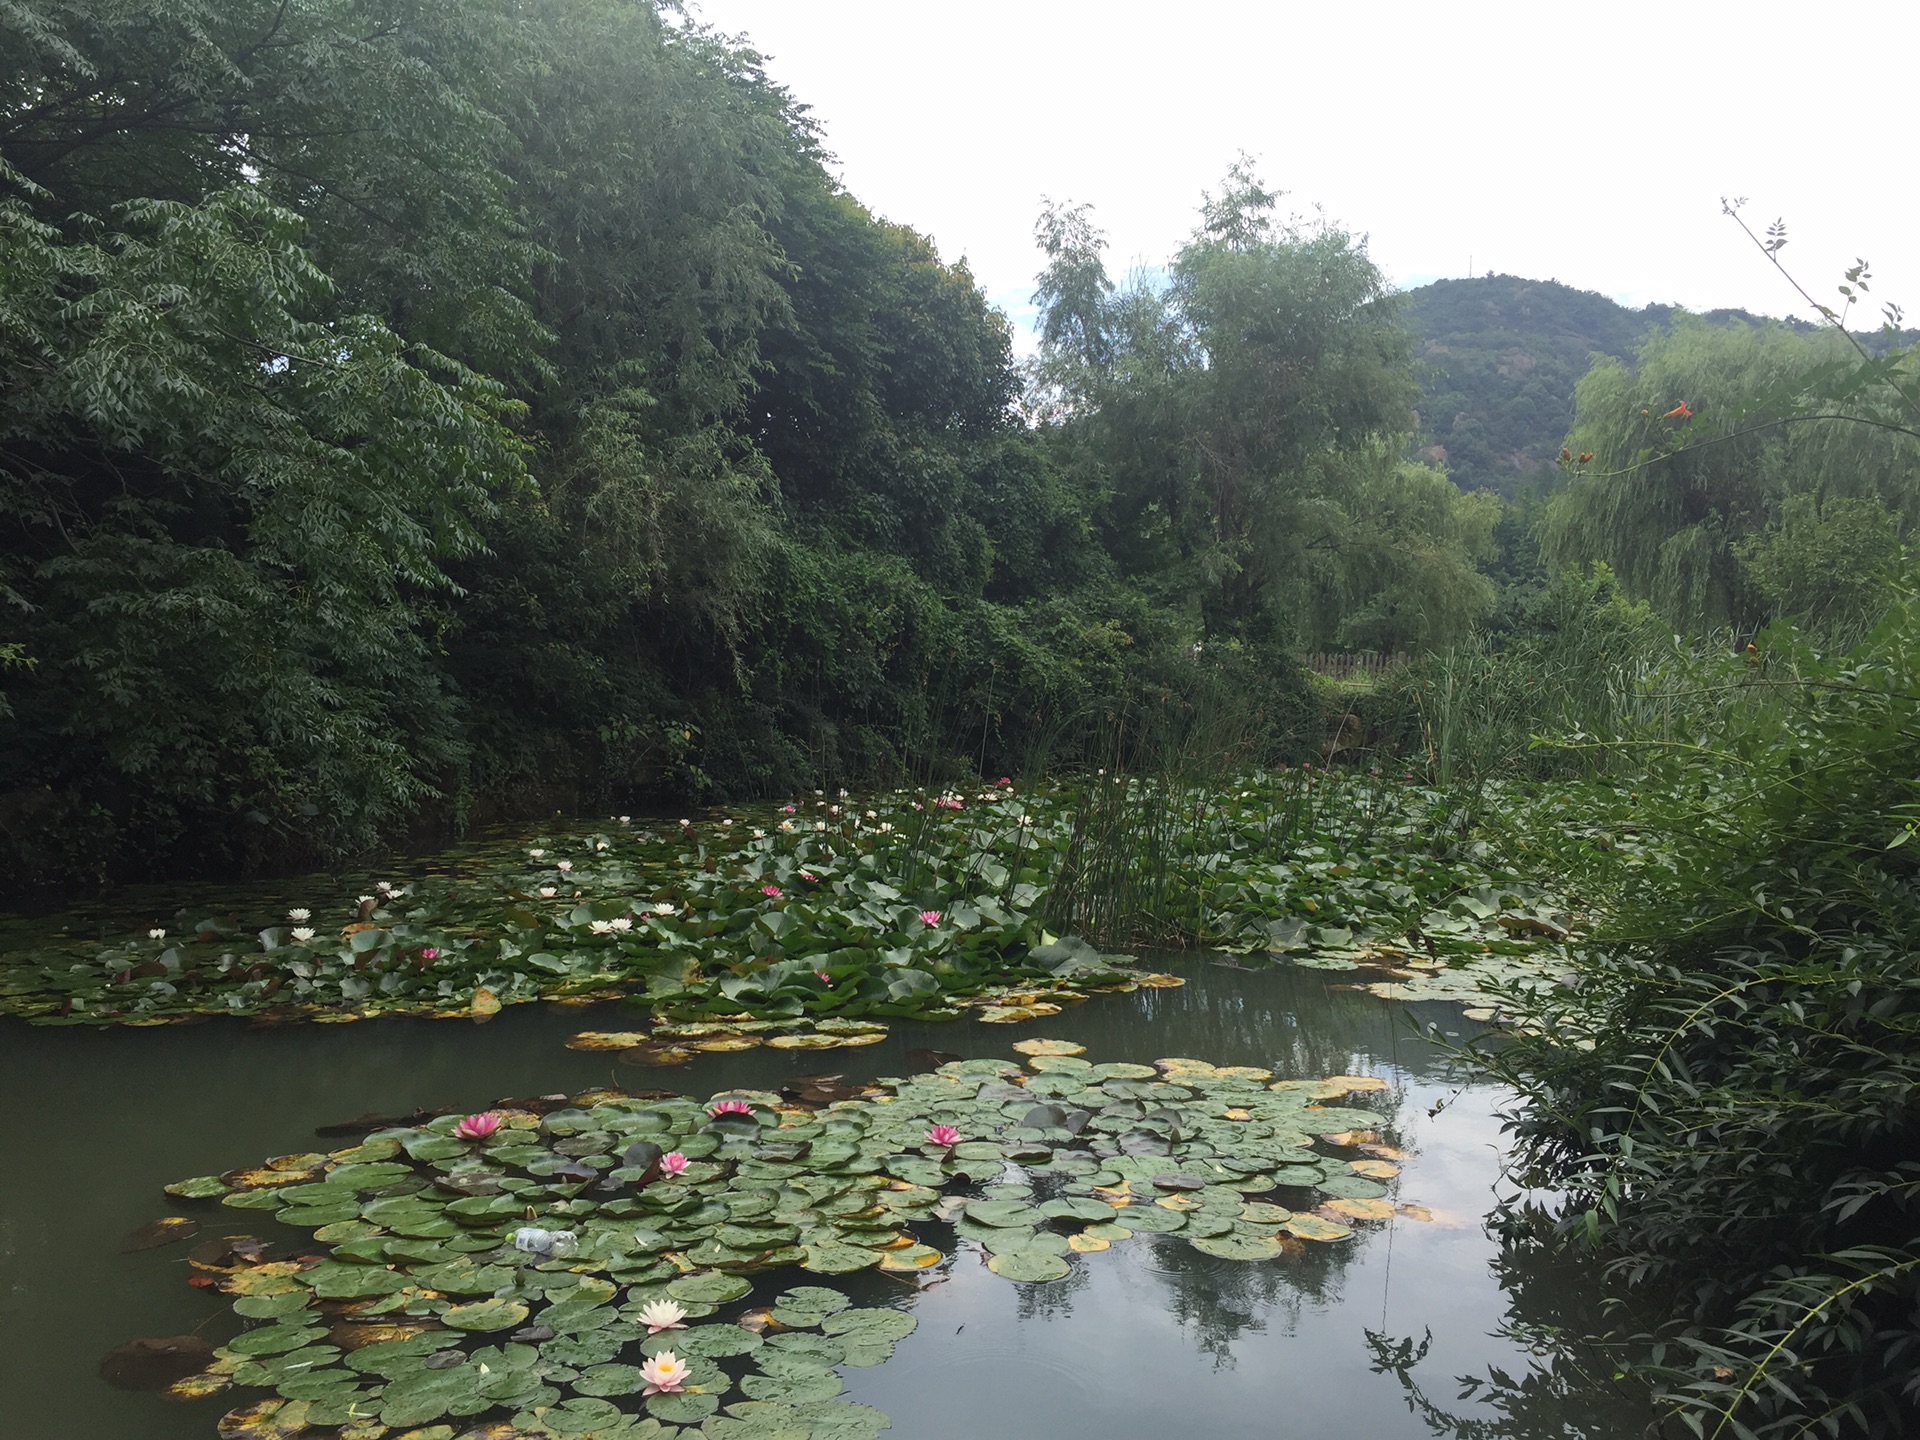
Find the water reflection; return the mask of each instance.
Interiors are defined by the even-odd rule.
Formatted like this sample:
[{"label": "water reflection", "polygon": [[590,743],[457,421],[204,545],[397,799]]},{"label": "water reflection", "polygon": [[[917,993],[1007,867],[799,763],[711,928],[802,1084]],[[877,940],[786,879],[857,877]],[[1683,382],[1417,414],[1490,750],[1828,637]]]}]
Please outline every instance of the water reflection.
[{"label": "water reflection", "polygon": [[[1354,1240],[1253,1264],[1212,1259],[1175,1240],[1140,1237],[1076,1259],[1072,1276],[1049,1285],[1017,1286],[989,1272],[970,1245],[937,1272],[853,1277],[864,1303],[896,1302],[909,1286],[921,1325],[886,1365],[847,1371],[848,1398],[885,1408],[910,1440],[969,1440],[983,1433],[1163,1440],[1165,1434],[1366,1435],[1372,1440],[1422,1440],[1431,1435],[1610,1439],[1638,1434],[1642,1420],[1608,1406],[1604,1384],[1532,1354],[1531,1318],[1564,1314],[1577,1297],[1564,1269],[1503,1252],[1483,1226],[1498,1184],[1497,1093],[1458,1082],[1409,1021],[1462,1025],[1447,1006],[1414,1013],[1294,968],[1236,968],[1185,960],[1186,987],[1098,999],[1034,1026],[903,1025],[881,1045],[824,1056],[760,1050],[702,1057],[680,1070],[638,1070],[562,1047],[571,1031],[630,1024],[632,1014],[518,1006],[484,1028],[414,1018],[264,1032],[230,1024],[103,1032],[0,1027],[0,1352],[6,1356],[8,1425],[22,1435],[86,1435],[91,1440],[209,1440],[222,1403],[183,1407],[109,1389],[93,1373],[101,1354],[133,1337],[225,1333],[222,1302],[186,1289],[183,1246],[119,1255],[120,1239],[164,1211],[159,1184],[311,1146],[314,1128],[368,1112],[392,1114],[612,1083],[707,1092],[727,1086],[767,1087],[825,1068],[859,1079],[904,1072],[914,1047],[998,1057],[1027,1035],[1076,1039],[1099,1061],[1179,1056],[1272,1067],[1285,1076],[1378,1073],[1391,1087],[1361,1099],[1394,1119],[1393,1140],[1408,1153],[1399,1198],[1431,1207],[1437,1220],[1363,1227]],[[253,1216],[215,1211],[204,1235],[252,1229]],[[1500,1376],[1456,1400],[1456,1375]],[[756,1299],[789,1281],[767,1276]]]}]

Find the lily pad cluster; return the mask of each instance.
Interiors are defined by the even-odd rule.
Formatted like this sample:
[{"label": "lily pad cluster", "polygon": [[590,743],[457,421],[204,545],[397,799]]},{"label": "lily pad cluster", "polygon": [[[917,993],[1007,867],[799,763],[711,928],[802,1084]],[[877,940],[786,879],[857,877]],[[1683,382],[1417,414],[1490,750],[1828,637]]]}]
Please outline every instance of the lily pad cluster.
[{"label": "lily pad cluster", "polygon": [[[1096,777],[1027,791],[1003,784],[967,794],[800,798],[783,806],[668,825],[615,820],[468,855],[456,871],[341,893],[292,896],[277,886],[271,911],[246,898],[226,907],[203,904],[112,946],[70,941],[0,953],[0,1010],[45,1023],[157,1023],[205,1014],[344,1021],[390,1011],[486,1018],[508,1003],[629,997],[666,1020],[695,1021],[726,1015],[795,1020],[813,1016],[951,1018],[966,1004],[1038,1014],[1099,987],[1136,983],[1125,960],[1047,932],[1049,895],[1081,843],[1088,789],[1141,783]],[[1373,964],[1399,971],[1380,982],[1417,984],[1497,958],[1553,961],[1573,922],[1477,846],[1460,846],[1434,792],[1377,778],[1294,771],[1253,774],[1234,786],[1183,798],[1192,815],[1168,864],[1190,905],[1191,943],[1341,966]],[[1024,1006],[981,996],[1059,990]],[[1449,991],[1480,997],[1471,979]]]},{"label": "lily pad cluster", "polygon": [[[247,1326],[171,1392],[187,1397],[252,1386],[269,1394],[239,1406],[223,1422],[226,1440],[317,1432],[350,1440],[659,1435],[698,1425],[700,1435],[855,1440],[887,1425],[882,1413],[841,1399],[841,1367],[880,1364],[915,1327],[907,1309],[859,1305],[822,1279],[879,1270],[910,1278],[974,1244],[999,1276],[1034,1285],[1067,1276],[1076,1257],[1145,1235],[1167,1235],[1223,1260],[1272,1261],[1302,1243],[1346,1239],[1354,1221],[1394,1215],[1387,1185],[1399,1171],[1376,1136],[1384,1115],[1339,1101],[1382,1084],[1369,1077],[1276,1081],[1268,1071],[1187,1060],[1093,1064],[1066,1041],[1029,1041],[1024,1066],[994,1059],[951,1061],[927,1073],[876,1082],[857,1097],[810,1105],[767,1092],[731,1091],[706,1102],[596,1091],[548,1106],[505,1104],[480,1125],[451,1116],[379,1132],[347,1150],[282,1156],[259,1167],[175,1183],[170,1196],[268,1216],[313,1234],[293,1259],[246,1238],[207,1241],[192,1252],[194,1266],[232,1301]],[[682,1386],[649,1395],[644,1367],[667,1350],[688,1368]],[[762,1292],[753,1277],[801,1273]]]}]

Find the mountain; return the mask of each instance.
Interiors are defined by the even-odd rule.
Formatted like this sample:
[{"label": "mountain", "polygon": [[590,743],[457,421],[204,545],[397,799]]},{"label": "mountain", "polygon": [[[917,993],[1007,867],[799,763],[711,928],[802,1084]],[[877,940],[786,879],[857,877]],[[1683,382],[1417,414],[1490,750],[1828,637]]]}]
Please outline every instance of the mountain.
[{"label": "mountain", "polygon": [[[1422,344],[1424,366],[1419,445],[1425,458],[1444,465],[1463,488],[1491,490],[1510,497],[1529,482],[1551,478],[1554,459],[1572,422],[1574,387],[1597,352],[1627,359],[1652,327],[1669,325],[1681,307],[1655,304],[1633,311],[1606,296],[1555,282],[1494,273],[1469,279],[1446,279],[1404,293],[1403,316]],[[1768,318],[1732,309],[1704,312],[1708,321],[1758,323]],[[1787,321],[1799,328],[1813,328],[1803,321]]]}]

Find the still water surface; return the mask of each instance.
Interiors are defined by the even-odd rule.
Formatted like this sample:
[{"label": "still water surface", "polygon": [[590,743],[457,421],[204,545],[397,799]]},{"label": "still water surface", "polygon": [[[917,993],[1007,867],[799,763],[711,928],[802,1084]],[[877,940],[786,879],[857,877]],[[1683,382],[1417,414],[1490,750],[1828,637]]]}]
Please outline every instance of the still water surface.
[{"label": "still water surface", "polygon": [[[219,1340],[232,1328],[221,1298],[187,1288],[186,1245],[120,1255],[122,1237],[170,1209],[162,1183],[349,1141],[315,1142],[313,1128],[369,1112],[393,1114],[613,1083],[702,1094],[834,1069],[855,1078],[902,1073],[911,1047],[1011,1059],[1010,1042],[1033,1035],[1075,1039],[1095,1062],[1181,1056],[1273,1067],[1280,1076],[1377,1073],[1390,1087],[1363,1102],[1396,1117],[1392,1138],[1410,1154],[1394,1198],[1431,1208],[1431,1224],[1399,1219],[1292,1260],[1251,1264],[1207,1258],[1173,1238],[1140,1237],[1076,1259],[1073,1275],[1048,1285],[1015,1285],[991,1273],[967,1246],[942,1268],[903,1280],[872,1273],[851,1279],[859,1304],[910,1302],[920,1326],[883,1366],[846,1370],[847,1398],[886,1409],[901,1440],[1047,1436],[1132,1440],[1232,1435],[1420,1440],[1435,1435],[1626,1440],[1644,1427],[1646,1415],[1592,1385],[1571,1404],[1525,1405],[1522,1419],[1460,1394],[1456,1378],[1498,1369],[1520,1379],[1541,1363],[1504,1331],[1517,1302],[1500,1287],[1498,1244],[1482,1226],[1501,1184],[1497,1089],[1461,1083],[1408,1019],[1469,1031],[1452,1006],[1407,1007],[1337,987],[1338,976],[1281,967],[1243,971],[1192,957],[1177,964],[1186,987],[1099,998],[1031,1026],[902,1024],[879,1046],[811,1054],[765,1050],[705,1056],[675,1070],[632,1069],[562,1045],[576,1029],[631,1027],[633,1011],[520,1005],[487,1024],[392,1018],[357,1024],[250,1030],[237,1023],[102,1032],[0,1026],[0,1440],[208,1440],[232,1396],[185,1406],[108,1388],[94,1373],[100,1355],[123,1340],[194,1330]],[[1400,1376],[1375,1370],[1368,1336],[1433,1341],[1409,1377],[1447,1416],[1414,1402]],[[262,1214],[195,1209],[210,1235],[264,1231]],[[1552,1307],[1568,1278],[1533,1273],[1525,1308]],[[772,1274],[757,1281],[756,1299],[791,1282]]]}]

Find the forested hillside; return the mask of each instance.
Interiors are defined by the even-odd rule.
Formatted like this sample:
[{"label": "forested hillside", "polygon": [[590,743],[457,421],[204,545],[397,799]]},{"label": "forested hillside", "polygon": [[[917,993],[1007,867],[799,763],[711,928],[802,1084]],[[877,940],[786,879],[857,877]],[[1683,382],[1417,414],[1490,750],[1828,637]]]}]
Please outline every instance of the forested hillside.
[{"label": "forested hillside", "polygon": [[1143,696],[1184,715],[1203,693],[1237,705],[1254,752],[1311,754],[1323,736],[1292,650],[1351,642],[1391,648],[1459,635],[1492,601],[1474,568],[1494,519],[1434,471],[1407,465],[1414,353],[1358,240],[1275,227],[1258,184],[1238,176],[1199,217],[1170,296],[1114,295],[1087,235],[1055,252],[1044,392],[1027,397],[1004,319],[934,239],[877,219],[832,179],[808,111],[765,76],[756,54],[652,0],[564,0],[365,6],[103,2],[0,10],[0,852],[12,887],[311,862],[509,812],[696,802],[982,766],[994,772],[1087,754]]},{"label": "forested hillside", "polygon": [[[1658,303],[1634,311],[1599,293],[1579,290],[1556,281],[1494,274],[1467,279],[1444,279],[1406,292],[1402,298],[1405,323],[1420,338],[1420,443],[1425,458],[1444,467],[1463,488],[1491,490],[1509,498],[1527,483],[1551,478],[1554,460],[1574,420],[1574,387],[1597,354],[1627,361],[1652,333],[1670,326],[1679,309]],[[1762,318],[1741,310],[1716,310],[1699,317],[1709,323],[1761,323]],[[1813,327],[1792,321],[1780,322],[1805,332]]]}]

